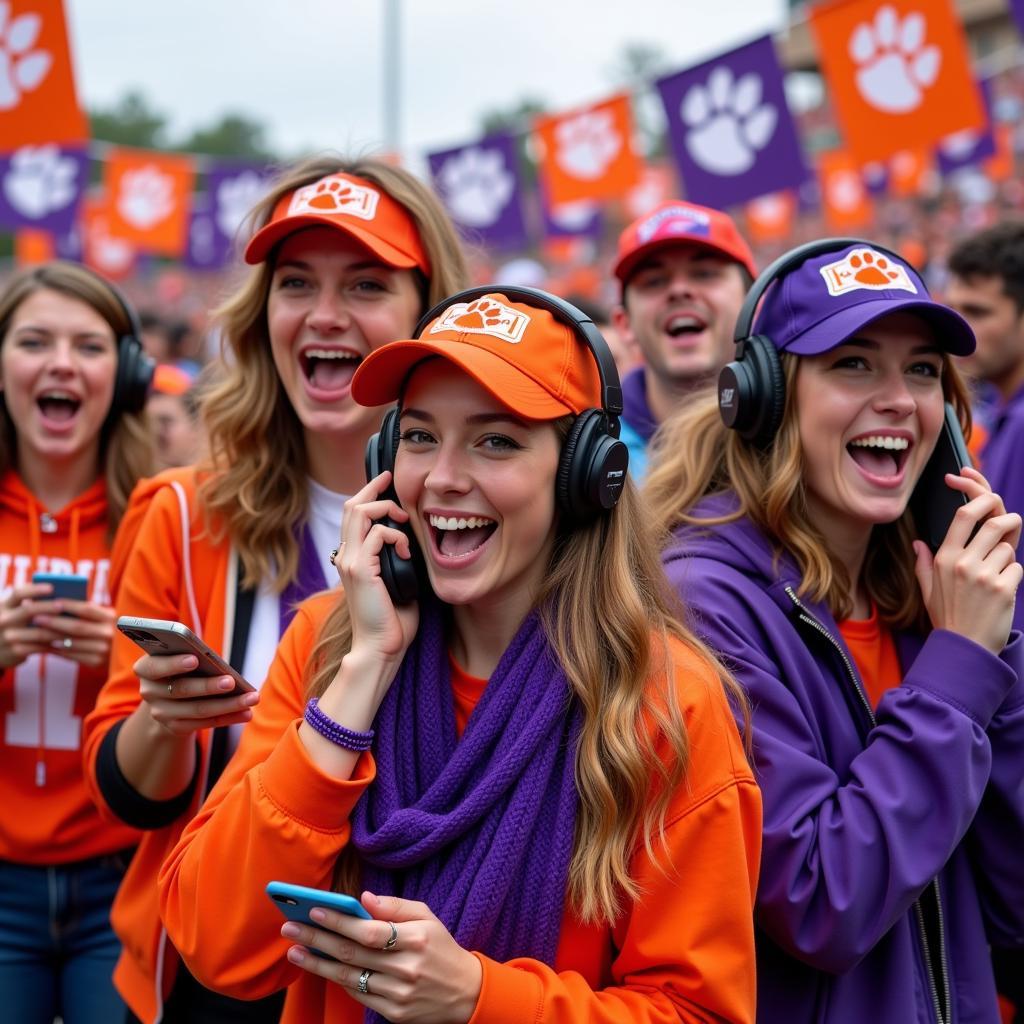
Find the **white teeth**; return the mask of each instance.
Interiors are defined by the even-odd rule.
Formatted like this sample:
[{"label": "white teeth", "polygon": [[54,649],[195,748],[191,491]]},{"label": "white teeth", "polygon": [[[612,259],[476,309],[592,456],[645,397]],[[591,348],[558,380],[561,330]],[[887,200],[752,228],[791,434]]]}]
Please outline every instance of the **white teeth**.
[{"label": "white teeth", "polygon": [[465,518],[447,517],[430,514],[429,519],[430,525],[435,528],[443,530],[472,529],[493,525],[493,520],[480,517],[471,517]]},{"label": "white teeth", "polygon": [[872,447],[898,451],[905,450],[909,447],[910,443],[908,439],[889,436],[870,436],[852,441],[850,445],[861,447]]},{"label": "white teeth", "polygon": [[307,349],[303,354],[308,358],[313,358],[333,360],[358,360],[360,357],[353,353],[345,351],[320,349]]},{"label": "white teeth", "polygon": [[73,402],[78,400],[76,396],[67,391],[54,389],[46,391],[40,394],[39,399],[51,399],[72,401]]}]

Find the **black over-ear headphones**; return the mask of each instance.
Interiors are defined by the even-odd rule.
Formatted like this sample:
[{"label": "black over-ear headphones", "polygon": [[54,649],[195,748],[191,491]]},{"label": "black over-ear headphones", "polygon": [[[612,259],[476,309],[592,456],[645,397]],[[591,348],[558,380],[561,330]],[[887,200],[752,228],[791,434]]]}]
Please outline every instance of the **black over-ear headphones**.
[{"label": "black over-ear headphones", "polygon": [[[547,311],[557,320],[569,326],[593,354],[599,373],[602,407],[583,410],[576,418],[564,442],[556,478],[556,499],[564,521],[571,526],[580,526],[611,510],[620,498],[628,470],[628,450],[619,437],[623,401],[617,368],[608,345],[593,321],[576,306],[548,292],[533,288],[502,285],[486,285],[464,290],[444,299],[421,317],[414,331],[414,338],[449,307],[457,303],[468,303],[489,294],[503,294],[507,299]],[[386,413],[379,432],[369,439],[366,451],[367,479],[371,479],[386,469],[393,471],[400,438],[398,407]],[[415,600],[419,591],[415,565],[418,555],[411,562],[399,557],[391,545],[381,551],[381,575],[395,602],[401,604]],[[384,496],[398,501],[392,486]]]},{"label": "black over-ear headphones", "polygon": [[781,255],[760,274],[749,290],[738,315],[734,336],[736,347],[734,360],[721,370],[718,380],[719,411],[727,427],[737,430],[744,439],[760,449],[769,447],[781,423],[785,407],[785,379],[778,349],[768,336],[751,333],[759,303],[770,286],[810,258],[856,245],[864,246],[887,255],[904,264],[908,263],[904,257],[874,242],[854,237],[835,237],[808,242]]},{"label": "black over-ear headphones", "polygon": [[121,308],[129,325],[129,333],[118,338],[117,353],[117,368],[111,405],[104,426],[109,428],[122,414],[139,412],[144,408],[155,370],[155,361],[144,352],[141,341],[142,327],[137,313],[122,292],[111,282],[105,278],[99,277],[102,282],[114,296]]}]

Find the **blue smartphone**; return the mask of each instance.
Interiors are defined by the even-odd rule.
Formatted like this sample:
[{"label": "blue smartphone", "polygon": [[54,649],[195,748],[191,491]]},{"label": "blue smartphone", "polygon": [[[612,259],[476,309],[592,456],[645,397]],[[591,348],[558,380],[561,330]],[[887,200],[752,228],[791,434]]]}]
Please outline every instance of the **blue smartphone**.
[{"label": "blue smartphone", "polygon": [[[270,881],[266,887],[267,894],[289,920],[315,927],[321,927],[309,917],[310,910],[316,907],[333,910],[352,916],[372,921],[371,916],[356,898],[346,894],[316,889],[279,881]],[[334,958],[314,948],[309,947],[314,954],[325,959],[334,960]]]},{"label": "blue smartphone", "polygon": [[[89,579],[86,575],[50,573],[42,573],[38,572],[33,574],[31,582],[35,584],[50,584],[53,589],[48,599],[56,599],[63,598],[84,601],[88,600],[88,587]],[[75,617],[72,612],[64,611],[62,615]]]}]

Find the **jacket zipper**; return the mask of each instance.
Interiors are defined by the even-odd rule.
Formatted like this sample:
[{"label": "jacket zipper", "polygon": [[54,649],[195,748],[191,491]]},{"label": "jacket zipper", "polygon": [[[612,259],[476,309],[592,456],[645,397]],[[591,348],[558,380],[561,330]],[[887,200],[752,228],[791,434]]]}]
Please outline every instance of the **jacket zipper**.
[{"label": "jacket zipper", "polygon": [[[940,968],[946,1005],[949,1015],[949,1021],[943,1016],[935,970],[928,941],[923,910],[919,899],[914,902],[920,942],[931,991],[933,1006],[938,1024],[952,1024],[953,1010],[950,993],[944,919],[939,882],[937,876],[931,883],[935,896],[937,912]],[[791,587],[787,585],[784,591],[798,610],[800,619],[827,640],[839,655],[846,668],[850,680],[872,727],[877,724],[873,709],[864,692],[857,673],[842,647],[830,632],[810,614]]]}]

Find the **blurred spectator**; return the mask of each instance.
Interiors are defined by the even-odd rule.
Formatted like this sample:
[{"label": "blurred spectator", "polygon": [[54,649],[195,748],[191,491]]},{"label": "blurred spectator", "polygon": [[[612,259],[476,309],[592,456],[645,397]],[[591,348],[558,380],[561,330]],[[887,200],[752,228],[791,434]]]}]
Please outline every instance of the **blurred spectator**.
[{"label": "blurred spectator", "polygon": [[141,310],[139,316],[139,322],[142,327],[140,341],[145,352],[158,363],[165,363],[170,361],[172,357],[172,341],[170,327],[166,320],[158,314],[150,310]]},{"label": "blurred spectator", "polygon": [[157,464],[160,470],[190,465],[196,462],[201,454],[203,445],[203,432],[197,413],[195,378],[180,366],[164,363],[158,365],[146,409],[153,436]]}]

